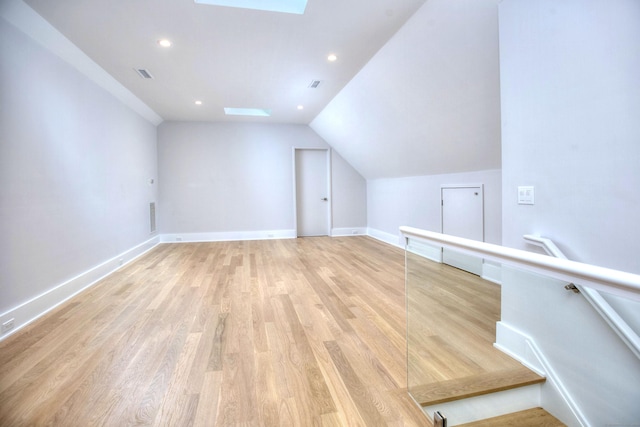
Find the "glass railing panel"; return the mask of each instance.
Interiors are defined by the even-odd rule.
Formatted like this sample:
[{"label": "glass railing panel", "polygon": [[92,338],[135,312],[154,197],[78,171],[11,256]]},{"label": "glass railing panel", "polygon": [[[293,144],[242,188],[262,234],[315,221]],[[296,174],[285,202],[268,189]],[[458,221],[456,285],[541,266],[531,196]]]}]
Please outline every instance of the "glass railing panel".
[{"label": "glass railing panel", "polygon": [[483,280],[480,276],[440,262],[438,258],[441,248],[409,239],[406,252],[407,310],[407,368],[408,388],[411,395],[420,405],[427,405],[445,399],[456,387],[455,383],[481,373],[499,363],[495,359],[505,359],[504,355],[494,349],[496,325],[500,318],[500,287],[495,283]]}]

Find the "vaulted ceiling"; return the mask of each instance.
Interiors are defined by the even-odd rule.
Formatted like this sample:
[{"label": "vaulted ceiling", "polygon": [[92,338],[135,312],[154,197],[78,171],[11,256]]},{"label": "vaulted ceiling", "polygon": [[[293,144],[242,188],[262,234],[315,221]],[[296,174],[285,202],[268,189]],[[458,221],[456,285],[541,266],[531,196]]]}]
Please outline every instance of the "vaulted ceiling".
[{"label": "vaulted ceiling", "polygon": [[[91,58],[165,120],[204,121],[262,121],[272,123],[295,123],[308,124],[426,0],[308,0],[304,15],[200,4],[190,0],[25,0],[29,5]],[[272,111],[270,118],[224,116],[224,107],[258,108]],[[135,69],[146,69],[154,77],[150,80],[142,79]],[[169,39],[173,45],[165,49],[157,43],[162,39]],[[321,81],[317,88],[308,87],[314,79]],[[335,54],[338,58],[334,63],[327,60],[329,54]]]},{"label": "vaulted ceiling", "polygon": [[[241,121],[308,124],[367,179],[494,169],[500,168],[500,116],[497,0],[308,0],[304,15],[197,4],[192,0],[55,0],[23,0],[162,120],[191,121]],[[271,117],[225,116],[224,107],[269,109]],[[154,79],[142,79],[136,69],[146,69]],[[173,43],[165,49],[157,41],[167,38]],[[338,60],[330,62],[327,55],[335,54]],[[317,88],[310,88],[312,81],[319,81]]]}]

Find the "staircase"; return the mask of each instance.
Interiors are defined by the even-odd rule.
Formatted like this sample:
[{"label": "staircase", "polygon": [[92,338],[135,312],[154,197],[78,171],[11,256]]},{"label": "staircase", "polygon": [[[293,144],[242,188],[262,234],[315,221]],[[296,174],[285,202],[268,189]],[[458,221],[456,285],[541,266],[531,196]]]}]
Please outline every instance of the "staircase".
[{"label": "staircase", "polygon": [[[501,369],[454,379],[434,382],[410,388],[412,396],[430,418],[437,410],[448,419],[448,426],[474,426],[481,427],[498,426],[549,427],[566,425],[541,408],[535,406],[539,404],[539,386],[545,382],[545,378],[532,371],[513,359]],[[500,352],[492,347],[493,351]]]},{"label": "staircase", "polygon": [[[413,263],[408,279],[422,285],[408,288],[408,337],[409,393],[431,420],[436,410],[447,418],[447,426],[466,425],[474,426],[511,425],[508,417],[515,417],[512,425],[525,426],[557,426],[563,424],[540,408],[540,388],[546,379],[495,347],[496,322],[500,321],[500,287],[477,276],[444,264],[429,262]],[[409,253],[408,263],[412,261]]]}]

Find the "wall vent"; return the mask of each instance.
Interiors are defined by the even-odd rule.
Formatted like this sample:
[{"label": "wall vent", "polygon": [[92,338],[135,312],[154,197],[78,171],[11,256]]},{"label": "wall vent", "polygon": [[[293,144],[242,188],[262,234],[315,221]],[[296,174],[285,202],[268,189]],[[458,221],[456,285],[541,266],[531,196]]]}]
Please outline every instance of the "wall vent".
[{"label": "wall vent", "polygon": [[148,70],[144,69],[135,69],[135,70],[140,76],[141,77],[145,79],[153,79],[153,77]]},{"label": "wall vent", "polygon": [[150,233],[154,233],[156,230],[156,209],[155,202],[151,202],[149,207],[150,219]]},{"label": "wall vent", "polygon": [[309,88],[313,88],[313,89],[317,88],[320,85],[321,81],[319,80],[313,80],[309,86]]}]

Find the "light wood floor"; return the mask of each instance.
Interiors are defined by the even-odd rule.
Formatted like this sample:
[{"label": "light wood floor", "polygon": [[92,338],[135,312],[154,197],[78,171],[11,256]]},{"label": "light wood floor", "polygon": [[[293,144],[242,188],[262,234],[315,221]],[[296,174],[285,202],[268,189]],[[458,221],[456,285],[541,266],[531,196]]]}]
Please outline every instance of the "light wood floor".
[{"label": "light wood floor", "polygon": [[406,393],[404,252],[366,237],[353,237],[161,245],[34,323],[0,343],[0,426],[119,426],[130,425],[211,426],[324,426],[431,425]]}]

